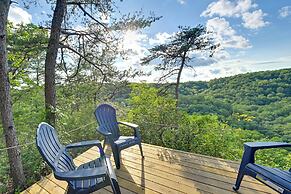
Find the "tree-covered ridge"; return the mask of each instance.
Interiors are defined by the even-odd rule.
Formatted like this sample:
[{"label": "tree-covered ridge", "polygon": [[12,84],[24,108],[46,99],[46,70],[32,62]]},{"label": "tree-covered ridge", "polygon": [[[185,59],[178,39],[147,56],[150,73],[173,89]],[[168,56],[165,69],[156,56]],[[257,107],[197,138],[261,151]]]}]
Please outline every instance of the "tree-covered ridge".
[{"label": "tree-covered ridge", "polygon": [[291,125],[291,69],[285,69],[281,70],[257,72],[253,73],[242,74],[230,77],[215,79],[208,82],[189,82],[181,84],[181,108],[191,114],[195,113],[210,114],[215,114],[219,116],[219,118],[234,127],[253,130],[258,130],[270,136],[278,136],[283,137],[283,140],[290,141]]}]

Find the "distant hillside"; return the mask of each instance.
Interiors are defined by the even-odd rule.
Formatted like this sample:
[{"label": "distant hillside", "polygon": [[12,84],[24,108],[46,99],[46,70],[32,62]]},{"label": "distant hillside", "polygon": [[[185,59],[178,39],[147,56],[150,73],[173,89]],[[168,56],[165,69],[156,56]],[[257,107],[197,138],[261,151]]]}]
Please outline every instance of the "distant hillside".
[{"label": "distant hillside", "polygon": [[238,127],[253,130],[259,130],[264,133],[271,136],[283,136],[286,140],[291,141],[291,69],[282,69],[284,70],[268,71],[243,74],[230,77],[215,79],[208,82],[188,82],[181,84],[181,99],[180,107],[191,114],[195,113],[208,114],[217,114],[221,120],[227,122],[234,127]]}]

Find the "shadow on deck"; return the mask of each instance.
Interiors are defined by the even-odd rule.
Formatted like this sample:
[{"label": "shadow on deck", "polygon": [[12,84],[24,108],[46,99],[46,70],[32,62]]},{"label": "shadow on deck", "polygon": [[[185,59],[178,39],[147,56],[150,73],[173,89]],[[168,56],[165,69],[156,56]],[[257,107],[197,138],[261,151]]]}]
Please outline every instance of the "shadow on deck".
[{"label": "shadow on deck", "polygon": [[[198,193],[215,193],[219,194],[230,193],[234,193],[232,187],[236,178],[239,163],[222,159],[180,151],[148,144],[143,144],[145,159],[142,161],[138,146],[126,149],[122,151],[122,164],[120,169],[115,171],[121,188],[121,192],[126,194],[137,193],[189,193],[193,194]],[[52,174],[50,174],[21,193],[42,193],[61,194],[66,192],[67,182],[56,180]],[[259,193],[275,193],[275,192],[252,178],[245,177],[240,189],[238,193],[252,194]],[[94,159],[98,156],[97,147],[93,147],[74,159],[75,164],[79,165]],[[107,187],[94,193],[112,193],[111,188]],[[110,154],[109,148],[105,153]]]}]

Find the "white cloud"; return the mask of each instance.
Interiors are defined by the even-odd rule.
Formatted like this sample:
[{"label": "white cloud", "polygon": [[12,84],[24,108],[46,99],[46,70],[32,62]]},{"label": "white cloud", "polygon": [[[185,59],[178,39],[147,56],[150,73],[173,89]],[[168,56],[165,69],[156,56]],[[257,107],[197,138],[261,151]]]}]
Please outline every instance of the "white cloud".
[{"label": "white cloud", "polygon": [[170,34],[166,32],[160,33],[160,32],[156,34],[154,38],[150,38],[149,40],[149,44],[152,45],[162,44],[166,43],[173,34]]},{"label": "white cloud", "polygon": [[243,13],[242,17],[243,21],[244,21],[243,26],[250,29],[257,29],[265,26],[270,23],[265,21],[264,20],[263,18],[265,15],[261,9],[250,12]]},{"label": "white cloud", "polygon": [[290,15],[291,15],[291,6],[284,6],[286,7],[282,7],[279,11],[279,13],[280,17],[284,18]]},{"label": "white cloud", "polygon": [[234,1],[226,0],[218,0],[218,1],[210,3],[205,11],[202,12],[201,16],[208,17],[212,17],[216,15],[220,16],[221,17],[232,17],[241,18],[243,22],[244,23],[242,23],[245,28],[253,29],[257,29],[265,26],[270,23],[264,20],[264,16],[268,15],[266,14],[260,9],[259,9],[252,11],[251,10],[257,7],[257,4],[253,3],[252,0],[238,0]]},{"label": "white cloud", "polygon": [[231,76],[243,73],[252,72],[271,70],[282,69],[290,67],[291,60],[291,56],[285,56],[287,57],[277,58],[274,60],[257,60],[237,59],[221,61],[212,64],[208,66],[201,66],[195,67],[195,76],[193,75],[193,71],[187,71],[187,70],[182,72],[182,82],[189,81],[208,81],[212,79]]},{"label": "white cloud", "polygon": [[177,0],[178,3],[182,5],[186,3],[186,0]]},{"label": "white cloud", "polygon": [[[228,21],[227,21],[223,18],[216,17],[209,20],[207,22],[206,26],[208,31],[210,31],[214,32],[214,37],[218,43],[220,43],[222,49],[227,48],[237,48],[239,49],[250,48],[251,46],[249,42],[246,38],[242,36],[237,34],[235,30],[231,27]],[[227,55],[224,51],[224,55],[226,56]]]},{"label": "white cloud", "polygon": [[[191,80],[198,81],[209,81],[209,80],[217,78],[230,76],[242,73],[246,72],[245,71],[245,67],[241,62],[240,60],[228,60],[226,61],[220,62],[213,64],[209,66],[202,67],[198,67],[195,69],[196,73],[196,76]],[[190,77],[187,78],[190,79]]]},{"label": "white cloud", "polygon": [[[126,55],[123,60],[121,60],[115,65],[120,69],[126,69],[130,67],[135,68],[141,68],[140,64],[140,60],[145,57],[148,52],[148,48],[158,44],[162,44],[167,42],[167,39],[173,35],[166,32],[160,32],[156,34],[153,38],[149,38],[146,34],[140,33],[142,32],[128,30],[124,33],[122,38],[123,40],[121,45],[120,50],[125,51],[126,51]],[[145,69],[146,71],[150,71],[149,69]],[[145,66],[141,67],[144,68]]]},{"label": "white cloud", "polygon": [[145,45],[148,41],[148,38],[146,34],[138,33],[137,31],[133,31],[129,30],[130,31],[126,31],[123,36],[123,43],[122,45],[125,50],[129,50],[135,54],[136,55],[140,56],[144,56],[146,50]]},{"label": "white cloud", "polygon": [[28,12],[21,8],[17,6],[13,5],[11,5],[10,8],[8,15],[8,20],[14,23],[15,24],[21,24],[19,23],[27,24],[32,22],[32,15],[28,13]]},{"label": "white cloud", "polygon": [[238,17],[242,15],[242,13],[247,12],[248,10],[257,6],[256,4],[253,4],[251,0],[239,0],[235,1],[225,0],[218,0],[218,1],[210,3],[207,8],[201,15],[202,16],[207,16],[211,17],[215,15],[231,17]]},{"label": "white cloud", "polygon": [[130,68],[140,68],[140,60],[144,57],[146,56],[146,52],[148,51],[146,47],[148,43],[148,38],[146,34],[140,33],[136,31],[133,31],[129,30],[124,33],[122,39],[122,43],[119,49],[127,54],[126,55],[122,60],[120,60],[115,64],[118,69],[123,70]]},{"label": "white cloud", "polygon": [[221,49],[221,50],[218,51],[214,53],[213,57],[218,60],[225,60],[230,58],[232,56],[226,51]]}]

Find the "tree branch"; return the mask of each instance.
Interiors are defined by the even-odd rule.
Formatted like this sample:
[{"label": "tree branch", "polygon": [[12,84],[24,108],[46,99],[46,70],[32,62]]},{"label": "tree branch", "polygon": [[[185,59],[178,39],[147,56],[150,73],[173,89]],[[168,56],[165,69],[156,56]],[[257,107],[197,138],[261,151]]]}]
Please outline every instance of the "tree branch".
[{"label": "tree branch", "polygon": [[76,5],[83,11],[85,16],[88,15],[90,18],[103,27],[107,30],[107,26],[101,22],[99,21],[95,18],[89,13],[86,11],[84,7],[82,7],[82,4],[91,4],[93,3],[88,3],[72,2],[67,2],[67,5]]},{"label": "tree branch", "polygon": [[83,55],[74,49],[68,46],[69,45],[65,45],[62,43],[60,43],[60,47],[63,48],[67,49],[71,51],[81,57],[87,62],[93,66],[100,71],[100,72],[104,77],[105,75],[105,74],[100,67],[98,67],[95,63],[88,59],[87,58],[87,57]]},{"label": "tree branch", "polygon": [[168,77],[172,77],[170,76],[177,74],[178,72],[175,73],[175,71],[178,71],[180,69],[173,69],[171,70],[167,73],[164,75],[163,75],[160,77],[158,82],[160,82],[168,78]]}]

